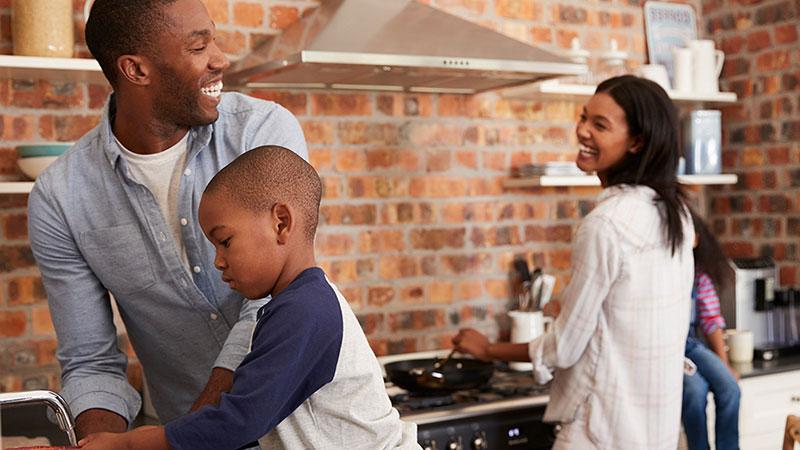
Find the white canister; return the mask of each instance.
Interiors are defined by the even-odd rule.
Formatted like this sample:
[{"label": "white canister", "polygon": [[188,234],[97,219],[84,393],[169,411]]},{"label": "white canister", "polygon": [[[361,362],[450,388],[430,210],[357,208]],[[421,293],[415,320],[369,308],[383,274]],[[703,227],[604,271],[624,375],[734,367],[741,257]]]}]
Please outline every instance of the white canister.
[{"label": "white canister", "polygon": [[[528,343],[544,333],[546,324],[551,323],[553,319],[549,317],[545,317],[541,311],[529,312],[531,311],[510,311],[508,314],[511,320],[511,343]],[[528,371],[532,370],[532,363],[526,362],[510,362],[509,366],[512,370],[523,371]]]},{"label": "white canister", "polygon": [[753,335],[751,331],[747,330],[740,330],[730,329],[725,331],[724,337],[728,348],[728,356],[730,361],[736,363],[746,363],[753,360],[754,346]]},{"label": "white canister", "polygon": [[722,170],[721,137],[721,112],[717,110],[696,110],[691,112],[685,120],[683,130],[684,144],[685,170],[686,174],[720,174]]},{"label": "white canister", "polygon": [[673,55],[673,81],[672,85],[674,90],[680,92],[693,92],[693,78],[694,70],[692,52],[690,48],[675,47],[672,51]]},{"label": "white canister", "polygon": [[693,74],[693,91],[697,93],[715,93],[719,92],[719,80],[725,57],[724,52],[715,49],[715,44],[713,40],[690,40],[688,46],[692,51]]}]

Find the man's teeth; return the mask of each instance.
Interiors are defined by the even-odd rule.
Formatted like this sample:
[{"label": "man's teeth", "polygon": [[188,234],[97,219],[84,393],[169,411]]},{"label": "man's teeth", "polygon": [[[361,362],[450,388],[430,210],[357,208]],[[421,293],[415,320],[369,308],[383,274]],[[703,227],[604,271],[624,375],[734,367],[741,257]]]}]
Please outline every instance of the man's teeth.
[{"label": "man's teeth", "polygon": [[206,87],[201,88],[201,93],[213,97],[219,97],[222,91],[223,85],[222,80]]}]

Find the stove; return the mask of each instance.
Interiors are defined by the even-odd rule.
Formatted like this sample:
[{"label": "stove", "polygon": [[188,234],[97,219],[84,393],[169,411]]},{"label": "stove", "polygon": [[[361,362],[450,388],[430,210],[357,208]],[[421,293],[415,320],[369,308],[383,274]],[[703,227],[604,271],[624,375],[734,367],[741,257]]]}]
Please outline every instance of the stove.
[{"label": "stove", "polygon": [[[400,413],[401,419],[418,424],[418,441],[424,450],[459,450],[550,449],[555,439],[554,427],[543,422],[544,411],[549,399],[548,393],[549,387],[536,384],[530,372],[520,372],[510,371],[505,364],[497,366],[494,375],[487,385],[479,389],[464,390],[451,393],[428,395],[415,395],[387,382],[387,392],[394,406]],[[414,354],[391,358],[394,360],[427,357],[431,355]],[[383,363],[390,362],[381,358]]]}]

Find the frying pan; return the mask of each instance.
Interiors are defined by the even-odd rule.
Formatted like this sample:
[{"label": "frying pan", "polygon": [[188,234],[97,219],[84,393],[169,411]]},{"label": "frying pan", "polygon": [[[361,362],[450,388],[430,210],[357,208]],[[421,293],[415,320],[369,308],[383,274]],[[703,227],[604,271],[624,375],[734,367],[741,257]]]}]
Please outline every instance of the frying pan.
[{"label": "frying pan", "polygon": [[[486,384],[492,376],[494,371],[493,363],[473,359],[451,358],[435,370],[443,376],[433,378],[427,374],[433,370],[434,364],[441,359],[434,358],[398,361],[386,364],[385,369],[389,380],[396,385],[413,393],[425,394],[478,388]],[[420,374],[419,368],[424,369],[424,374]]]}]

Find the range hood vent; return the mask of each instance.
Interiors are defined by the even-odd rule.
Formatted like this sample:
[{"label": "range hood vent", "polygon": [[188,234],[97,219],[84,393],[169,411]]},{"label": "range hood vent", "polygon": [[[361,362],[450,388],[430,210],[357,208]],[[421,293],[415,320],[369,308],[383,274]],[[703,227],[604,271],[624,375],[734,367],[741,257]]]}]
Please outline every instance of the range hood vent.
[{"label": "range hood vent", "polygon": [[228,86],[275,89],[282,88],[309,88],[469,94],[522,84],[563,75],[579,75],[586,72],[586,66],[531,46],[413,0],[324,0],[319,7],[236,63],[227,71],[225,81]]}]

